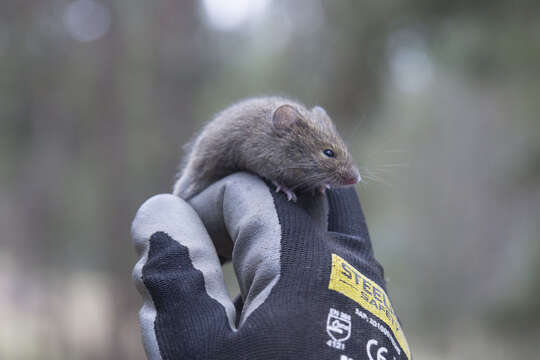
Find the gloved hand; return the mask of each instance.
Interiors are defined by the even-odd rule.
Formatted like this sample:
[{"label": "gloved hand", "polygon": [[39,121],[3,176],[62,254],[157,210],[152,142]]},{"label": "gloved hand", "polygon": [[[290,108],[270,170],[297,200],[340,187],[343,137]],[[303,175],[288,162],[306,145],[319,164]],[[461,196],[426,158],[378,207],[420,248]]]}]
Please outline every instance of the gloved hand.
[{"label": "gloved hand", "polygon": [[[363,214],[355,192],[352,188],[330,190],[324,195],[301,195],[296,203],[288,201],[283,194],[275,192],[258,177],[245,173],[236,173],[212,185],[188,202],[169,194],[155,195],[141,206],[132,224],[132,234],[140,258],[133,271],[134,279],[144,301],[140,316],[144,347],[149,359],[249,359],[258,360],[299,359],[372,360],[411,359],[408,346],[386,292],[382,268],[374,257]],[[241,298],[235,305],[228,296],[218,255],[232,260],[241,290]]]}]

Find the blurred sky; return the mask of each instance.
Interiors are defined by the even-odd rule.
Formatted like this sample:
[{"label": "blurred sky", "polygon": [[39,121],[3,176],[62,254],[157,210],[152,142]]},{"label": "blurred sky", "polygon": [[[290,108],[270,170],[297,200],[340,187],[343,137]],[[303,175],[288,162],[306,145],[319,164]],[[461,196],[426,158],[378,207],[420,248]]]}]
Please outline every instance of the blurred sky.
[{"label": "blurred sky", "polygon": [[144,359],[136,316],[141,300],[130,279],[136,259],[128,228],[139,205],[150,195],[171,191],[183,144],[216,112],[239,99],[256,95],[277,94],[295,98],[309,106],[321,105],[330,113],[348,143],[366,181],[358,186],[378,260],[384,265],[390,293],[416,359],[485,359],[538,358],[540,333],[540,252],[538,224],[540,216],[540,3],[531,0],[503,1],[329,1],[228,0],[176,1],[21,0],[0,3],[0,225],[3,240],[0,245],[0,359]]}]

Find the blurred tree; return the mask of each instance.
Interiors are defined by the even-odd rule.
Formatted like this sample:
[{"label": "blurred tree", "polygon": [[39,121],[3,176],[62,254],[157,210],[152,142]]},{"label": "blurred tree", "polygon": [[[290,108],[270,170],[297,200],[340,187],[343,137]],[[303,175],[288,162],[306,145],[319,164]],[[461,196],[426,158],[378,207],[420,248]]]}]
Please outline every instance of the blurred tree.
[{"label": "blurred tree", "polygon": [[[539,334],[540,290],[533,276],[540,265],[538,241],[540,131],[538,98],[540,69],[540,3],[528,0],[435,2],[423,0],[362,2],[346,1],[263,1],[264,11],[228,29],[214,27],[202,1],[123,2],[86,0],[23,1],[7,2],[0,4],[0,227],[7,242],[1,243],[0,254],[17,260],[0,262],[14,279],[0,297],[0,305],[10,317],[10,325],[37,345],[22,346],[24,340],[7,341],[12,335],[0,331],[0,357],[19,358],[95,358],[144,358],[137,337],[136,313],[140,300],[129,279],[135,256],[129,240],[129,224],[138,206],[150,195],[170,190],[182,146],[212,114],[241,97],[273,93],[295,97],[310,105],[318,103],[328,108],[360,159],[378,173],[397,169],[378,162],[397,161],[390,148],[404,146],[411,166],[400,171],[390,187],[372,183],[362,192],[379,256],[394,280],[390,284],[407,328],[412,334],[412,349],[434,346],[438,355],[457,348],[465,333],[459,324],[470,321],[469,329],[489,329],[496,338],[526,330],[531,338]],[[79,341],[70,329],[94,316],[108,329],[109,341],[93,353],[79,352]],[[82,281],[96,293],[96,314],[64,314],[64,309],[82,301],[75,283]],[[525,358],[531,350],[513,338],[504,344]],[[52,334],[49,326],[59,322],[63,330]],[[396,81],[410,82],[401,91]]]}]

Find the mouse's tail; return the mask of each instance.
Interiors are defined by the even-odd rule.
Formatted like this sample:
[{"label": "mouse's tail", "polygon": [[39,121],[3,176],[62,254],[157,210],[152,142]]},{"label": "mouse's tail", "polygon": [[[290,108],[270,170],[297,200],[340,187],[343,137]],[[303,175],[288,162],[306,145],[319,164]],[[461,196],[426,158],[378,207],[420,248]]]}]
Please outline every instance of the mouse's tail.
[{"label": "mouse's tail", "polygon": [[188,200],[199,193],[205,188],[211,184],[211,181],[206,181],[199,176],[197,176],[186,169],[182,175],[178,179],[174,185],[172,194],[180,197],[185,200]]},{"label": "mouse's tail", "polygon": [[194,181],[193,177],[188,174],[185,171],[176,181],[173,187],[173,191],[171,192],[175,195],[187,200],[190,196],[193,191]]}]

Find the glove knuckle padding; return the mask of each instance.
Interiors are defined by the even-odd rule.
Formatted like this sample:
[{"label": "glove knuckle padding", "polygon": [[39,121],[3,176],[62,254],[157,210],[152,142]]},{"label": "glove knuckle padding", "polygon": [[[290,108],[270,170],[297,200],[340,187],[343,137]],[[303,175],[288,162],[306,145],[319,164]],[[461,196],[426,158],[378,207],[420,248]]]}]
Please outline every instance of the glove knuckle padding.
[{"label": "glove knuckle padding", "polygon": [[278,282],[280,274],[280,249],[281,229],[270,190],[258,177],[247,173],[236,173],[214,184],[192,199],[191,203],[201,217],[204,224],[212,224],[208,229],[212,238],[224,239],[220,231],[225,228],[230,237],[228,241],[234,243],[234,248],[231,253],[220,253],[220,255],[234,258],[233,262],[244,301],[244,305],[240,321],[240,325],[266,299],[274,285]]}]

